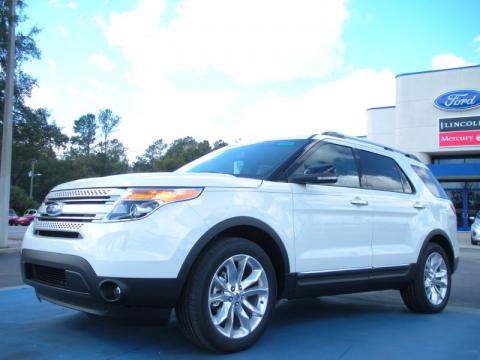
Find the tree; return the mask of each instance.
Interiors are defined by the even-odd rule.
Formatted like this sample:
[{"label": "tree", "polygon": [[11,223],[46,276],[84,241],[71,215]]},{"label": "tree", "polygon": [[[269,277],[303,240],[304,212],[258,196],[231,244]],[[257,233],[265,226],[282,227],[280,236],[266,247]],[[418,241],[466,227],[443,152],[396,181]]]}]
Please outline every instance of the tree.
[{"label": "tree", "polygon": [[224,142],[222,139],[218,139],[220,140],[215,141],[213,145],[213,149],[211,150],[216,150],[229,145],[227,144],[229,143]]},{"label": "tree", "polygon": [[167,143],[164,143],[163,139],[159,139],[149,145],[142,156],[137,157],[136,161],[133,165],[133,171],[153,171],[154,162],[162,157],[167,147]]},{"label": "tree", "polygon": [[[35,109],[37,110],[26,109],[25,116],[18,119],[15,123],[13,138],[12,169],[12,183],[21,187],[25,190],[29,188],[30,181],[28,174],[33,160],[40,162],[49,160],[52,161],[57,161],[57,154],[60,150],[65,148],[68,142],[68,138],[55,123],[49,123],[49,113],[44,109]],[[36,179],[36,185],[48,178],[48,171],[41,177]],[[36,199],[39,200],[46,194],[35,192],[37,194]]]},{"label": "tree", "polygon": [[[153,167],[155,171],[173,171],[186,164],[212,151],[213,149],[207,140],[198,142],[191,137],[185,137],[180,139],[176,139],[169,147],[163,156],[159,159],[154,161]],[[215,143],[218,148],[226,145],[226,143],[220,140]]]},{"label": "tree", "polygon": [[96,131],[98,127],[95,116],[94,114],[89,113],[85,115],[82,115],[79,119],[75,120],[73,129],[76,135],[71,138],[71,144],[77,146],[77,150],[81,155],[90,156],[96,137]]},{"label": "tree", "polygon": [[120,122],[120,117],[116,115],[109,109],[105,109],[100,111],[98,118],[99,123],[101,132],[103,136],[102,149],[103,147],[103,153],[106,154],[108,150],[108,141],[110,136],[112,132],[116,130]]},{"label": "tree", "polygon": [[[17,0],[16,10],[17,14],[15,21],[16,27],[16,44],[15,42],[16,51],[15,55],[16,61],[14,91],[14,107],[13,118],[15,123],[17,120],[26,116],[26,112],[31,111],[25,103],[25,98],[29,97],[32,89],[36,84],[36,80],[29,75],[22,71],[21,67],[24,62],[40,58],[41,53],[36,44],[34,38],[39,32],[38,27],[33,27],[25,33],[17,29],[22,28],[19,24],[25,22],[28,18],[25,14],[26,5],[24,0]],[[0,0],[0,89],[5,89],[6,72],[6,68],[8,25],[9,8],[7,0]],[[0,90],[0,120],[3,120],[4,92]]]}]

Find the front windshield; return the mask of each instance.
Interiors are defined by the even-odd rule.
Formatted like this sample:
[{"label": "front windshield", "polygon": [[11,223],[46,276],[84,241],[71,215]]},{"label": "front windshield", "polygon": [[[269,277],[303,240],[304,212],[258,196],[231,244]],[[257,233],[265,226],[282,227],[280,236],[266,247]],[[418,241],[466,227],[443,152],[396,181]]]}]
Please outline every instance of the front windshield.
[{"label": "front windshield", "polygon": [[180,168],[177,172],[188,172],[199,173],[203,172],[228,174],[241,177],[260,179],[266,179],[288,159],[304,148],[309,141],[304,139],[298,140],[285,140],[267,141],[248,145],[228,147],[218,150]]}]

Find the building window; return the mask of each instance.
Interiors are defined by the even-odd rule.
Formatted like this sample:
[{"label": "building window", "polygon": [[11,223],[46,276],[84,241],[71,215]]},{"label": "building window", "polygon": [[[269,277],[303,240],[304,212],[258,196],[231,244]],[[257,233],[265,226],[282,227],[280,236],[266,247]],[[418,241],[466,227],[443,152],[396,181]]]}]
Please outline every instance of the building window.
[{"label": "building window", "polygon": [[432,163],[435,164],[463,164],[480,163],[480,157],[478,156],[453,157],[447,157],[443,156],[441,157],[433,157],[432,159]]}]

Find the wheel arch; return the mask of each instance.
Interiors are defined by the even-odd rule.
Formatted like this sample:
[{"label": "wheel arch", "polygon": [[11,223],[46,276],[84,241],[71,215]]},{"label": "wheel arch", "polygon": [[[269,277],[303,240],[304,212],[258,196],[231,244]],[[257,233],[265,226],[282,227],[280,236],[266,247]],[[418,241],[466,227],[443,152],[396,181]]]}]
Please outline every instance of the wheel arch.
[{"label": "wheel arch", "polygon": [[[455,257],[453,247],[449,237],[445,231],[437,229],[430,232],[425,239],[418,256],[419,258],[429,243],[435,243],[443,248],[447,255],[452,273],[456,270],[455,267]],[[417,261],[418,264],[418,258]]]},{"label": "wheel arch", "polygon": [[276,273],[278,288],[278,293],[280,297],[285,287],[286,275],[290,273],[290,268],[288,254],[284,245],[280,237],[275,230],[263,221],[250,217],[235,217],[220,222],[212,227],[202,235],[192,248],[185,259],[180,269],[178,277],[182,288],[183,288],[196,262],[204,251],[212,245],[225,237],[241,237],[249,240],[257,244],[264,250],[271,260]]}]

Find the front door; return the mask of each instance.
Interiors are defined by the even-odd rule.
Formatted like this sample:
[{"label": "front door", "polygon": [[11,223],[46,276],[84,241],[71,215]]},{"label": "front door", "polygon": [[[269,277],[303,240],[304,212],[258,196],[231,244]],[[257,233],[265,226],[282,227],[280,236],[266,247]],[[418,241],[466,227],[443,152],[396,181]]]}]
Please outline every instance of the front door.
[{"label": "front door", "polygon": [[293,172],[304,174],[307,168],[320,164],[331,164],[335,166],[338,179],[336,183],[331,185],[291,184],[293,196],[294,210],[294,225],[297,272],[319,272],[341,270],[370,269],[372,264],[372,216],[370,203],[369,190],[360,188],[360,184],[357,166],[352,149],[346,146],[327,143],[322,143],[319,147],[311,152],[307,157]]}]

